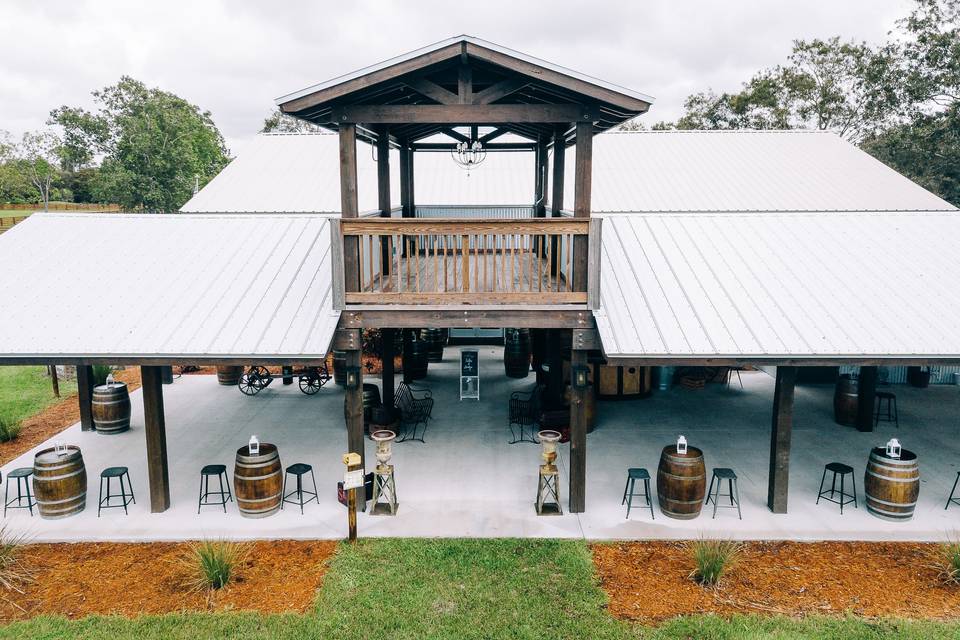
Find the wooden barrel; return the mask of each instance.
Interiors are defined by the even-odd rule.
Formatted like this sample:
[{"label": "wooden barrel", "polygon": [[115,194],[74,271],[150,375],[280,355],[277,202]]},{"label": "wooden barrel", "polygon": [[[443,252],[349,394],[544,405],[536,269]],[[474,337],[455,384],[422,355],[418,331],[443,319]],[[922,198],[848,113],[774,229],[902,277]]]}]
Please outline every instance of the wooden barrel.
[{"label": "wooden barrel", "polygon": [[261,442],[258,455],[251,455],[247,445],[237,450],[234,477],[235,498],[241,515],[248,518],[260,518],[269,516],[280,510],[282,497],[283,470],[276,445]]},{"label": "wooden barrel", "polygon": [[218,384],[226,386],[236,386],[243,372],[244,366],[217,366],[217,378]]},{"label": "wooden barrel", "polygon": [[678,455],[676,445],[670,445],[663,449],[657,472],[657,490],[659,506],[664,515],[677,519],[692,519],[697,517],[701,511],[706,491],[706,471],[702,451],[695,447],[689,446],[686,455]]},{"label": "wooden barrel", "polygon": [[417,339],[414,334],[410,339],[405,340],[402,357],[402,367],[404,380],[407,381],[423,379],[427,376],[428,362],[428,344],[423,340]]},{"label": "wooden barrel", "polygon": [[919,495],[920,485],[920,475],[917,456],[906,449],[902,450],[900,459],[887,457],[885,448],[877,447],[872,449],[865,472],[864,483],[867,509],[872,514],[880,518],[893,521],[905,521],[912,518]]},{"label": "wooden barrel", "polygon": [[100,385],[95,387],[92,396],[92,416],[95,429],[98,433],[107,434],[114,434],[123,432],[128,430],[130,426],[131,406],[128,389],[125,383],[120,382],[112,385]]},{"label": "wooden barrel", "polygon": [[371,410],[382,405],[379,388],[376,384],[368,383],[364,383],[362,387],[362,401],[364,420],[367,424],[370,420],[371,414]]},{"label": "wooden barrel", "polygon": [[858,381],[848,374],[843,374],[838,378],[835,389],[834,400],[834,407],[835,421],[839,424],[849,426],[855,426],[857,422],[858,404]]},{"label": "wooden barrel", "polygon": [[530,369],[531,345],[529,329],[506,329],[504,339],[504,361],[505,373],[508,377],[520,379],[526,378]]},{"label": "wooden barrel", "polygon": [[421,339],[427,343],[427,356],[429,362],[442,362],[444,347],[446,340],[442,329],[423,329],[421,332]]},{"label": "wooden barrel", "polygon": [[333,374],[335,384],[339,386],[346,386],[346,352],[341,350],[333,350]]},{"label": "wooden barrel", "polygon": [[64,453],[57,453],[54,448],[47,448],[37,453],[34,462],[33,489],[41,517],[48,519],[63,518],[83,511],[86,503],[87,479],[84,461],[79,447],[69,445]]}]

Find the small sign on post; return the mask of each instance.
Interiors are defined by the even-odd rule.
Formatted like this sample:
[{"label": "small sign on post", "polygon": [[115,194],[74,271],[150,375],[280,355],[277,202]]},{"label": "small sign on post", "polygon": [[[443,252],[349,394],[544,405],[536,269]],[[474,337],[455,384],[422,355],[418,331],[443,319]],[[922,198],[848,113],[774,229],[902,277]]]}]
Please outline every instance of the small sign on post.
[{"label": "small sign on post", "polygon": [[461,366],[460,385],[460,400],[466,399],[475,399],[479,400],[479,365],[478,350],[463,349],[460,353]]},{"label": "small sign on post", "polygon": [[351,452],[343,454],[342,459],[347,468],[344,477],[344,488],[348,493],[348,538],[350,542],[355,542],[357,537],[357,498],[356,494],[357,488],[364,488],[363,475],[363,471],[361,467],[362,460],[359,454]]}]

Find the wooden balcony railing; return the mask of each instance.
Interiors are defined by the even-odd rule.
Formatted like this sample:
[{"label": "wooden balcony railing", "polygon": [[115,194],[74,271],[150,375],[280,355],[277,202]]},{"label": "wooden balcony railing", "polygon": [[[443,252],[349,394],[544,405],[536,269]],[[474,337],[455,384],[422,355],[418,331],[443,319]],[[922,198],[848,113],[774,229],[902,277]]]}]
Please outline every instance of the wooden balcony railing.
[{"label": "wooden balcony railing", "polygon": [[588,292],[583,284],[575,291],[574,283],[598,283],[598,274],[576,273],[595,269],[594,261],[576,260],[574,246],[588,247],[592,227],[599,239],[599,220],[563,218],[491,219],[424,219],[363,218],[336,220],[343,249],[343,303],[348,304],[417,304],[427,305],[492,304],[588,304]]}]

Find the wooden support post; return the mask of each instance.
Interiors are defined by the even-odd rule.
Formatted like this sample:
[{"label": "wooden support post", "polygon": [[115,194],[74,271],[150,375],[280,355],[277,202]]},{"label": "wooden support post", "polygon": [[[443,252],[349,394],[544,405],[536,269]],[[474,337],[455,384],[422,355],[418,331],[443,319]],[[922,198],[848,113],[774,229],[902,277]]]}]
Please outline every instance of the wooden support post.
[{"label": "wooden support post", "polygon": [[776,378],[773,407],[768,482],[768,506],[773,513],[787,513],[790,450],[793,418],[794,391],[797,374],[797,366],[777,366],[776,371]]},{"label": "wooden support post", "polygon": [[534,202],[535,206],[534,217],[545,217],[547,200],[546,187],[547,183],[548,157],[547,141],[544,139],[539,139],[536,148],[535,173],[535,197]]},{"label": "wooden support post", "polygon": [[405,141],[401,143],[399,155],[400,204],[401,208],[401,216],[404,218],[414,217],[410,209],[410,191],[409,187],[410,179],[410,161],[412,153],[408,142]]},{"label": "wooden support post", "polygon": [[[340,123],[339,128],[339,145],[341,200],[341,218],[357,218],[359,214],[358,209],[357,180],[356,125]],[[355,292],[360,290],[360,273],[358,240],[357,236],[346,236],[344,240],[343,258],[345,275],[344,286],[346,292]]]},{"label": "wooden support post", "polygon": [[[380,211],[380,217],[390,218],[392,214],[390,180],[390,152],[389,127],[383,126],[377,128],[377,166],[378,188],[378,204]],[[390,256],[389,249],[389,236],[380,236],[381,272],[385,275],[389,275]],[[371,274],[372,279],[375,274]]]},{"label": "wooden support post", "polygon": [[[554,129],[553,142],[553,153],[554,157],[551,204],[551,217],[561,217],[564,201],[565,148],[565,127],[559,126]],[[560,248],[557,237],[553,236],[551,240],[551,257],[550,272],[552,276],[557,277],[559,269]]]},{"label": "wooden support post", "polygon": [[382,401],[383,405],[388,408],[394,408],[395,382],[394,360],[395,356],[395,335],[396,329],[390,328],[381,328],[382,350]]},{"label": "wooden support post", "polygon": [[[581,218],[589,218],[591,214],[592,172],[592,154],[593,126],[591,122],[578,122],[576,126],[575,192],[574,217]],[[587,291],[588,248],[589,240],[587,236],[574,236],[573,257],[573,291]]]},{"label": "wooden support post", "polygon": [[877,366],[860,366],[858,381],[858,401],[856,427],[859,432],[872,432],[874,427],[874,410],[878,372]]},{"label": "wooden support post", "polygon": [[60,397],[59,381],[57,369],[57,365],[53,364],[48,365],[48,371],[51,378],[52,390],[55,397],[59,399]]},{"label": "wooden support post", "polygon": [[[569,510],[572,514],[585,512],[586,454],[586,430],[587,426],[586,403],[586,398],[589,388],[584,388],[571,384],[570,417],[569,490]],[[587,366],[587,350],[573,349],[571,353],[571,377],[575,376],[576,368],[580,366]]]},{"label": "wooden support post", "polygon": [[77,365],[76,370],[76,374],[78,390],[78,402],[79,406],[81,427],[82,431],[91,431],[95,429],[92,416],[93,371],[91,365]]},{"label": "wooden support post", "polygon": [[558,409],[562,402],[564,382],[562,373],[563,365],[562,354],[563,348],[559,338],[563,332],[558,330],[548,330],[547,335],[549,372],[547,378],[546,402],[549,409]]},{"label": "wooden support post", "polygon": [[161,366],[141,366],[142,393],[143,397],[147,461],[150,492],[151,513],[159,513],[167,510],[170,505],[169,477],[165,431],[165,418],[164,414]]},{"label": "wooden support post", "polygon": [[361,364],[361,352],[359,348],[345,350],[345,363],[347,368],[356,367],[359,371],[360,380],[356,389],[347,388],[345,392],[344,409],[347,430],[348,450],[361,456],[361,468],[365,468],[365,441],[362,398],[362,382],[363,374]]},{"label": "wooden support post", "polygon": [[282,381],[283,385],[293,385],[293,366],[282,366]]}]

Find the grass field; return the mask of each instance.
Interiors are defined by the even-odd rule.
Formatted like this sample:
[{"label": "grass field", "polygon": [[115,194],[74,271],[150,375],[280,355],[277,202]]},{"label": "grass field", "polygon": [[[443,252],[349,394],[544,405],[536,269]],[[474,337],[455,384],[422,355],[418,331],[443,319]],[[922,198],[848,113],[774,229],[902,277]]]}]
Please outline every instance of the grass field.
[{"label": "grass field", "polygon": [[713,616],[681,617],[658,627],[646,627],[616,620],[607,614],[605,594],[597,583],[588,545],[581,541],[525,540],[442,540],[408,539],[364,541],[354,546],[343,545],[333,559],[312,611],[304,615],[261,615],[250,613],[189,613],[136,618],[91,617],[76,621],[46,616],[0,628],[0,638],[176,639],[241,638],[422,639],[524,639],[545,638],[674,640],[687,639],[722,640],[765,638],[780,640],[806,638],[935,640],[960,637],[960,623],[859,620],[854,618],[804,618],[745,616],[724,619]]},{"label": "grass field", "polygon": [[[18,422],[38,412],[57,401],[53,393],[50,378],[46,375],[44,366],[1,366],[0,371],[0,417],[14,422]],[[60,380],[61,397],[65,397],[76,392],[76,384],[74,380],[68,381]]]}]

